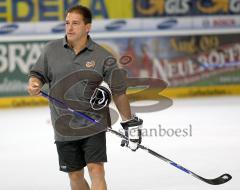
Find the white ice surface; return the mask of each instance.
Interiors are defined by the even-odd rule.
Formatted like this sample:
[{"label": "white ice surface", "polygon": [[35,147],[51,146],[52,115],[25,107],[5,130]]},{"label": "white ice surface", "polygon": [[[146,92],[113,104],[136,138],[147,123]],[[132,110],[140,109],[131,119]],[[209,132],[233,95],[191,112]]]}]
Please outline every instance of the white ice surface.
[{"label": "white ice surface", "polygon": [[[144,129],[156,128],[160,125],[165,129],[188,128],[192,125],[192,136],[181,137],[155,136],[144,136],[142,144],[154,150],[164,156],[182,165],[188,169],[206,178],[214,178],[226,172],[232,175],[233,179],[229,182],[223,185],[217,186],[208,185],[200,181],[142,150],[136,152],[132,152],[128,149],[119,146],[120,140],[117,136],[108,133],[107,137],[108,157],[108,163],[105,164],[107,181],[109,190],[194,190],[239,190],[240,186],[240,119],[239,115],[240,111],[240,97],[214,97],[210,98],[199,98],[174,100],[173,105],[169,108],[160,112],[146,113],[140,113],[137,115],[144,119]],[[6,109],[0,110],[0,190],[63,190],[70,189],[67,174],[58,171],[58,161],[53,138],[53,130],[50,123],[49,109],[46,107],[30,108]],[[120,130],[119,124],[114,124],[113,129]]]}]

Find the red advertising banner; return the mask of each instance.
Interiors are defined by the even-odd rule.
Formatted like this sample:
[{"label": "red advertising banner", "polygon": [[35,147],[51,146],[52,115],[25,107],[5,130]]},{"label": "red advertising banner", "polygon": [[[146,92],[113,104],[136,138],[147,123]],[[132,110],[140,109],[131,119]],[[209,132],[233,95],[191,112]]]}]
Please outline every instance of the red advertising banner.
[{"label": "red advertising banner", "polygon": [[160,78],[168,82],[170,87],[195,86],[206,86],[232,84],[240,84],[240,35],[236,34],[230,35],[208,35],[186,36],[167,36],[161,37],[159,36],[155,37],[119,39],[105,40],[107,41],[102,42],[110,47],[112,43],[116,49],[112,48],[120,57],[126,55],[131,56],[133,61],[127,65],[123,65],[125,69],[127,69],[130,76],[142,78],[143,77]]}]

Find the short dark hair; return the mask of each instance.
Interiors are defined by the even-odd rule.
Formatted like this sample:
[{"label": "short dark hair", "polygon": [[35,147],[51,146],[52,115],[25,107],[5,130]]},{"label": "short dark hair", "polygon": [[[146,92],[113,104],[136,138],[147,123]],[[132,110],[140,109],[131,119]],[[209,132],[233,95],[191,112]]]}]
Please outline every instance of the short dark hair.
[{"label": "short dark hair", "polygon": [[86,7],[81,5],[77,5],[70,7],[66,12],[66,16],[69,12],[70,13],[74,12],[79,14],[83,16],[83,20],[85,24],[92,23],[92,14],[89,8]]}]

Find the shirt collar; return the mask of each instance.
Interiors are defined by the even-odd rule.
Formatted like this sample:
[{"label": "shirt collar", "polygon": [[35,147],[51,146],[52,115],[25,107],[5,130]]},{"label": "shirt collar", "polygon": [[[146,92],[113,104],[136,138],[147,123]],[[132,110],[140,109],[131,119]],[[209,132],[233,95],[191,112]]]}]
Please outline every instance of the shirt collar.
[{"label": "shirt collar", "polygon": [[[87,49],[93,51],[94,47],[94,44],[90,36],[88,34],[87,39],[88,39],[86,47]],[[63,45],[65,48],[69,48],[69,46],[67,42],[67,38],[65,34],[65,37],[63,39]]]}]

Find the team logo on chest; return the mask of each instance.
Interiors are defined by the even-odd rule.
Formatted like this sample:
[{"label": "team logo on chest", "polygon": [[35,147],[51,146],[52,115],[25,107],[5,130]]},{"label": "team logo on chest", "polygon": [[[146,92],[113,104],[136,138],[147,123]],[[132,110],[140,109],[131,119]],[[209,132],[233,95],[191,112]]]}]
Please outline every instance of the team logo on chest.
[{"label": "team logo on chest", "polygon": [[94,68],[96,64],[94,60],[90,60],[92,61],[87,61],[85,65],[87,69],[88,68]]}]

